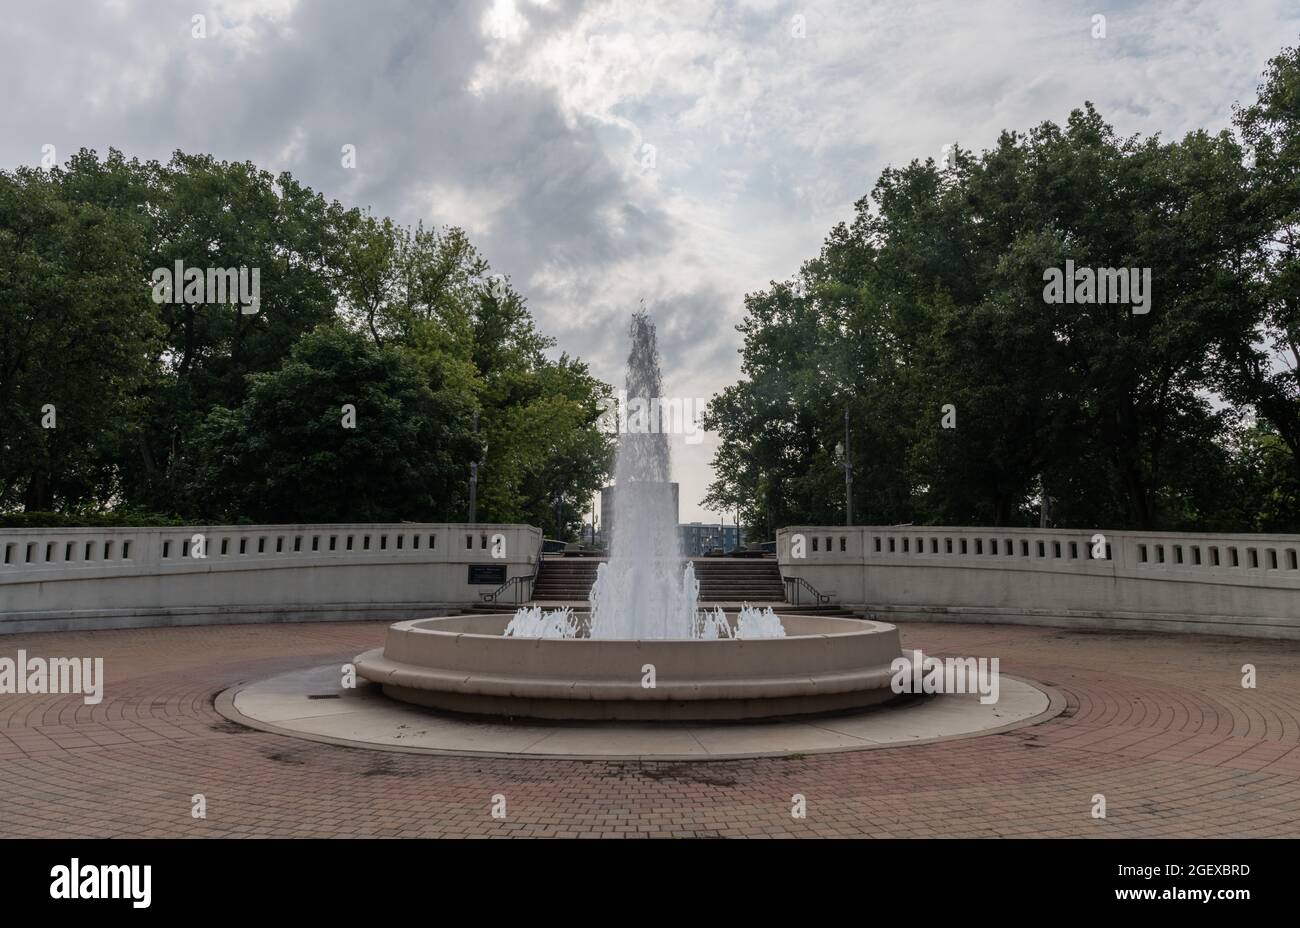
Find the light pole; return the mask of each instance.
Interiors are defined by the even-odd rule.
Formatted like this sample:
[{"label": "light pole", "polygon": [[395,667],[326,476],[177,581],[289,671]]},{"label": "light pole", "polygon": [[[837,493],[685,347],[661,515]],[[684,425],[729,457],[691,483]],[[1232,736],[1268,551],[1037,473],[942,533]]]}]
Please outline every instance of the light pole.
[{"label": "light pole", "polygon": [[842,443],[837,443],[836,452],[840,457],[844,469],[846,493],[846,525],[853,526],[852,495],[852,473],[850,447],[849,408],[846,404],[844,411],[844,438]]},{"label": "light pole", "polygon": [[[480,450],[480,459],[472,461],[470,465],[469,524],[476,524],[476,510],[477,494],[478,472],[481,461],[485,458],[487,448],[485,443]],[[474,436],[478,435],[479,418],[477,409],[473,414],[473,428]]]},{"label": "light pole", "polygon": [[853,525],[852,496],[852,475],[850,441],[849,407],[846,403],[844,411],[844,423],[845,427],[844,444],[844,463],[846,487],[846,525]]},{"label": "light pole", "polygon": [[470,484],[469,507],[469,522],[471,525],[476,523],[476,500],[477,484],[478,462],[473,460],[470,465]]}]

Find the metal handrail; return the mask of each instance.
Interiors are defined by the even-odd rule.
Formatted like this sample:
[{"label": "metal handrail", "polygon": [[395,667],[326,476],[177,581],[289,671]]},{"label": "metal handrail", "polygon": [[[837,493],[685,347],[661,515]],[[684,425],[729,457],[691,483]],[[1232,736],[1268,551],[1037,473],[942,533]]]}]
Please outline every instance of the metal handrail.
[{"label": "metal handrail", "polygon": [[[531,599],[533,586],[540,572],[543,557],[544,553],[539,549],[538,557],[531,575],[520,575],[509,579],[494,591],[480,593],[481,601],[497,604],[502,593],[509,589],[513,588],[516,594],[512,604],[519,605]],[[528,596],[520,598],[518,593],[523,587],[524,583],[528,583]]]},{"label": "metal handrail", "polygon": [[800,590],[805,591],[813,596],[817,605],[828,605],[831,601],[831,597],[818,591],[812,584],[802,577],[783,577],[785,589],[786,600],[793,605],[800,605]]}]

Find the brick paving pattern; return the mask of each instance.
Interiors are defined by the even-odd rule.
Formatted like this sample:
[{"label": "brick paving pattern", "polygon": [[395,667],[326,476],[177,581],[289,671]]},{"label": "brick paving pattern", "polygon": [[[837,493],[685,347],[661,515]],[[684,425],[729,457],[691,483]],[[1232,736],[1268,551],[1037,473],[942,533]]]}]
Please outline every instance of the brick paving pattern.
[{"label": "brick paving pattern", "polygon": [[[108,836],[661,837],[1013,836],[1160,837],[1300,836],[1300,642],[1135,634],[1111,634],[988,625],[903,625],[904,646],[932,654],[1000,657],[1002,671],[1054,685],[1068,700],[1064,714],[1039,726],[959,741],[849,753],[713,762],[593,762],[410,755],[339,747],[244,729],[214,712],[213,697],[233,684],[349,658],[383,642],[385,622],[48,633],[0,639],[0,656],[104,657],[105,697],[98,706],[85,705],[80,696],[0,695],[0,837]],[[1242,689],[1242,668],[1248,662],[1257,667],[1258,688]],[[206,796],[207,819],[191,819],[191,796]],[[791,796],[806,796],[807,819],[791,818]],[[1091,818],[1092,796],[1106,796],[1107,819]],[[506,796],[506,820],[490,816],[494,794]]]}]

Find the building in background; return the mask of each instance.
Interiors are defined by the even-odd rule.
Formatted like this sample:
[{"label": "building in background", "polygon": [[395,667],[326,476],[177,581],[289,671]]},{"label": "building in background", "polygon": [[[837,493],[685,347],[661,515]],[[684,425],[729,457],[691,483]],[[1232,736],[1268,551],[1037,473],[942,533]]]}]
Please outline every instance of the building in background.
[{"label": "building in background", "polygon": [[711,549],[720,548],[725,554],[734,550],[740,545],[739,528],[735,525],[710,524],[693,522],[680,525],[681,543],[683,555],[688,557],[706,555]]},{"label": "building in background", "polygon": [[[740,546],[740,530],[733,524],[691,522],[679,525],[682,554],[687,557],[702,556],[714,549],[720,549],[725,553],[730,553]],[[609,485],[601,489],[599,527],[594,536],[594,544],[607,550],[616,525],[615,500],[615,485]],[[679,518],[679,485],[674,481],[671,485],[674,522]]]}]

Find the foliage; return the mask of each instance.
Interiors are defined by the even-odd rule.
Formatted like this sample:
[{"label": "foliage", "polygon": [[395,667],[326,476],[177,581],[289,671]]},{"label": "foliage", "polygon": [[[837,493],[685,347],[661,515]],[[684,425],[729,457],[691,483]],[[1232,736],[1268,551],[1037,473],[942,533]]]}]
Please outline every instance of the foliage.
[{"label": "foliage", "polygon": [[137,393],[150,376],[148,360],[159,344],[157,313],[138,277],[136,255],[145,248],[141,225],[122,211],[68,197],[66,176],[21,168],[13,174],[0,172],[0,510],[18,504],[31,511],[111,501],[121,489],[118,463],[129,451],[133,426],[142,412]]},{"label": "foliage", "polygon": [[186,520],[170,514],[156,513],[133,509],[120,508],[109,511],[98,511],[94,510],[65,512],[29,511],[0,513],[0,528],[12,529],[81,527],[92,528],[168,526],[202,524],[197,520]]},{"label": "foliage", "polygon": [[[524,300],[457,229],[409,229],[327,200],[285,174],[274,176],[254,165],[177,152],[166,165],[82,150],[60,169],[0,172],[0,510],[80,512],[108,509],[176,512],[180,518],[281,521],[468,517],[470,462],[480,455],[478,519],[531,521],[562,537],[575,537],[587,500],[605,479],[610,447],[595,425],[599,403],[608,392],[577,359],[547,357],[553,343],[537,332]],[[179,263],[188,268],[258,268],[261,305],[251,314],[230,303],[156,300],[151,275]],[[340,409],[345,402],[357,407],[358,429],[342,429]],[[42,428],[42,406],[55,406],[57,427]]]},{"label": "foliage", "polygon": [[[706,422],[722,435],[707,505],[737,509],[766,536],[785,523],[834,523],[845,518],[844,474],[839,452],[849,411],[854,522],[1006,525],[1035,523],[1047,496],[1052,524],[1081,527],[1300,529],[1288,487],[1300,476],[1300,407],[1296,365],[1276,364],[1297,346],[1296,223],[1300,209],[1300,57],[1288,50],[1273,63],[1256,105],[1237,114],[1239,127],[1258,153],[1253,168],[1231,133],[1192,132],[1180,141],[1118,137],[1089,103],[1061,126],[1048,122],[1026,133],[1005,131],[994,148],[979,155],[961,150],[947,167],[928,160],[885,170],[851,222],[838,225],[795,278],[746,297],[742,380],[714,397]],[[1068,261],[1078,267],[1151,269],[1150,305],[1144,314],[1125,302],[1046,302],[1045,272]]]},{"label": "foliage", "polygon": [[463,393],[444,387],[442,372],[400,348],[376,347],[362,336],[328,324],[302,337],[277,371],[251,375],[248,393],[238,408],[213,408],[198,431],[183,467],[190,508],[217,521],[244,516],[260,523],[354,521],[447,521],[464,505],[463,462],[473,458],[477,446],[470,428],[469,402]]}]

